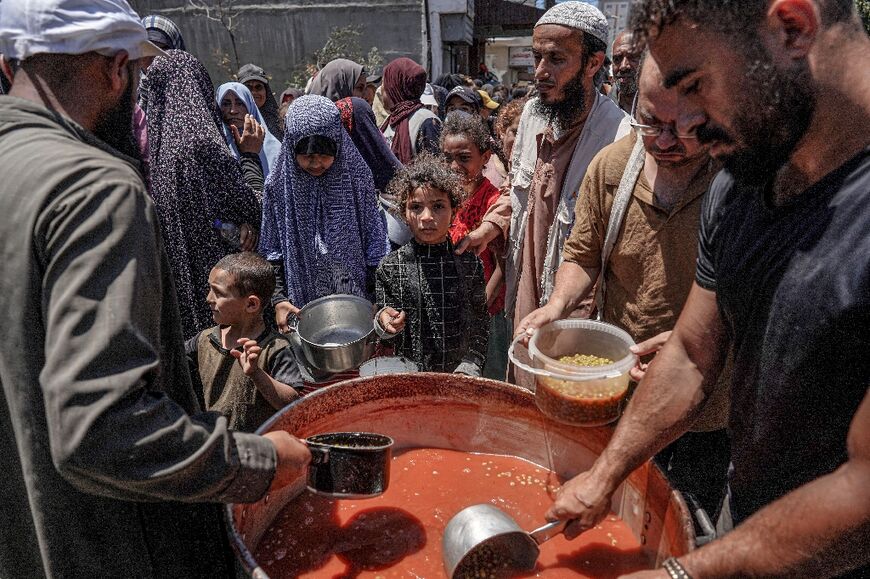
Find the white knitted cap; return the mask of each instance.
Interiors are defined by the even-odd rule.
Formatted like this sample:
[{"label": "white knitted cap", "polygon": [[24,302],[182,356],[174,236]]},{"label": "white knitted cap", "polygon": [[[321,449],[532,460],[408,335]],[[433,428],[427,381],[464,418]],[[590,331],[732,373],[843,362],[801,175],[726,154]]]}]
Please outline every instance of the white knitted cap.
[{"label": "white knitted cap", "polygon": [[535,25],[535,27],[546,24],[556,24],[578,29],[600,40],[606,45],[608,41],[608,21],[599,9],[588,3],[577,1],[568,1],[556,5],[548,10]]}]

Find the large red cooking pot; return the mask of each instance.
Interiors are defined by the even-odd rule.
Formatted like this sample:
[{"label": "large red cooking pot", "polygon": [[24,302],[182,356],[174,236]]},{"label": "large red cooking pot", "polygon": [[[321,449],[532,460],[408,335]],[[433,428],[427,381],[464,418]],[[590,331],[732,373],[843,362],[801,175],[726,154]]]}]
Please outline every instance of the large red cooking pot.
[{"label": "large red cooking pot", "polygon": [[[365,431],[382,433],[395,439],[394,451],[421,446],[516,456],[553,469],[560,476],[569,478],[589,468],[605,446],[612,432],[610,427],[574,427],[545,418],[536,407],[533,393],[519,387],[496,381],[453,374],[416,373],[367,377],[343,382],[318,391],[290,405],[263,425],[259,432],[285,430],[301,438],[320,433],[338,431]],[[614,495],[612,508],[627,524],[657,567],[666,557],[683,555],[695,546],[693,526],[686,505],[657,468],[648,463],[633,473]],[[244,567],[256,579],[268,578],[252,555],[263,535],[283,507],[305,489],[306,479],[302,478],[295,483],[252,504],[227,505],[233,545]]]}]

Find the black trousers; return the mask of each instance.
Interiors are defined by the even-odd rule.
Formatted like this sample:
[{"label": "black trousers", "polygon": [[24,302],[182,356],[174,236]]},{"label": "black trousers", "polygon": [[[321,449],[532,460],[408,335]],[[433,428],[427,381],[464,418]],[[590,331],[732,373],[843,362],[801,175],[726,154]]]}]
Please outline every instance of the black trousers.
[{"label": "black trousers", "polygon": [[719,515],[727,487],[730,458],[730,443],[726,429],[708,432],[688,432],[661,451],[653,460],[662,469],[672,485],[684,495],[691,494],[710,517],[714,525]]}]

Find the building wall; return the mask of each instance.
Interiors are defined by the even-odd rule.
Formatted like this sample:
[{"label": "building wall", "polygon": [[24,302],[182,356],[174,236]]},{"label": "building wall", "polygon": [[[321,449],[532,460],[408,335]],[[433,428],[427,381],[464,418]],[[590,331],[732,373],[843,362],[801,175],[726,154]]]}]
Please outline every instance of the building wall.
[{"label": "building wall", "polygon": [[[360,44],[363,54],[367,54],[371,47],[377,47],[385,63],[404,55],[426,65],[428,51],[422,0],[204,0],[208,4],[228,3],[239,13],[236,34],[240,63],[253,62],[263,67],[272,78],[271,86],[278,93],[286,87],[295,68],[309,61],[314,52],[322,48],[332,29],[349,25],[362,25]],[[204,62],[216,85],[226,81],[230,70],[236,72],[229,36],[221,24],[208,19],[202,11],[196,10],[183,0],[132,0],[131,4],[140,15],[161,14],[173,20],[181,28],[188,50]],[[231,61],[222,65],[227,58]]]},{"label": "building wall", "polygon": [[609,53],[616,36],[620,32],[628,27],[630,22],[631,8],[639,0],[604,0],[599,3],[599,8],[608,20],[609,29],[608,52]]}]

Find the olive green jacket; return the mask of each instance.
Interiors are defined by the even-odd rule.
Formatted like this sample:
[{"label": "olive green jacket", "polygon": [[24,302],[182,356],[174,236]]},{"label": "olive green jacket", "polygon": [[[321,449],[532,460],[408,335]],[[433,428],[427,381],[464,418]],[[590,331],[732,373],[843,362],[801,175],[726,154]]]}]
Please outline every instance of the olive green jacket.
[{"label": "olive green jacket", "polygon": [[224,577],[232,572],[218,501],[256,501],[270,485],[276,461],[273,445],[258,436],[228,432],[225,419],[214,414],[201,414],[186,365],[177,304],[153,206],[134,164],[73,122],[31,102],[5,96],[0,99],[0,233],[3,270],[0,279],[0,397],[0,509],[5,521],[0,527],[0,577]]}]

